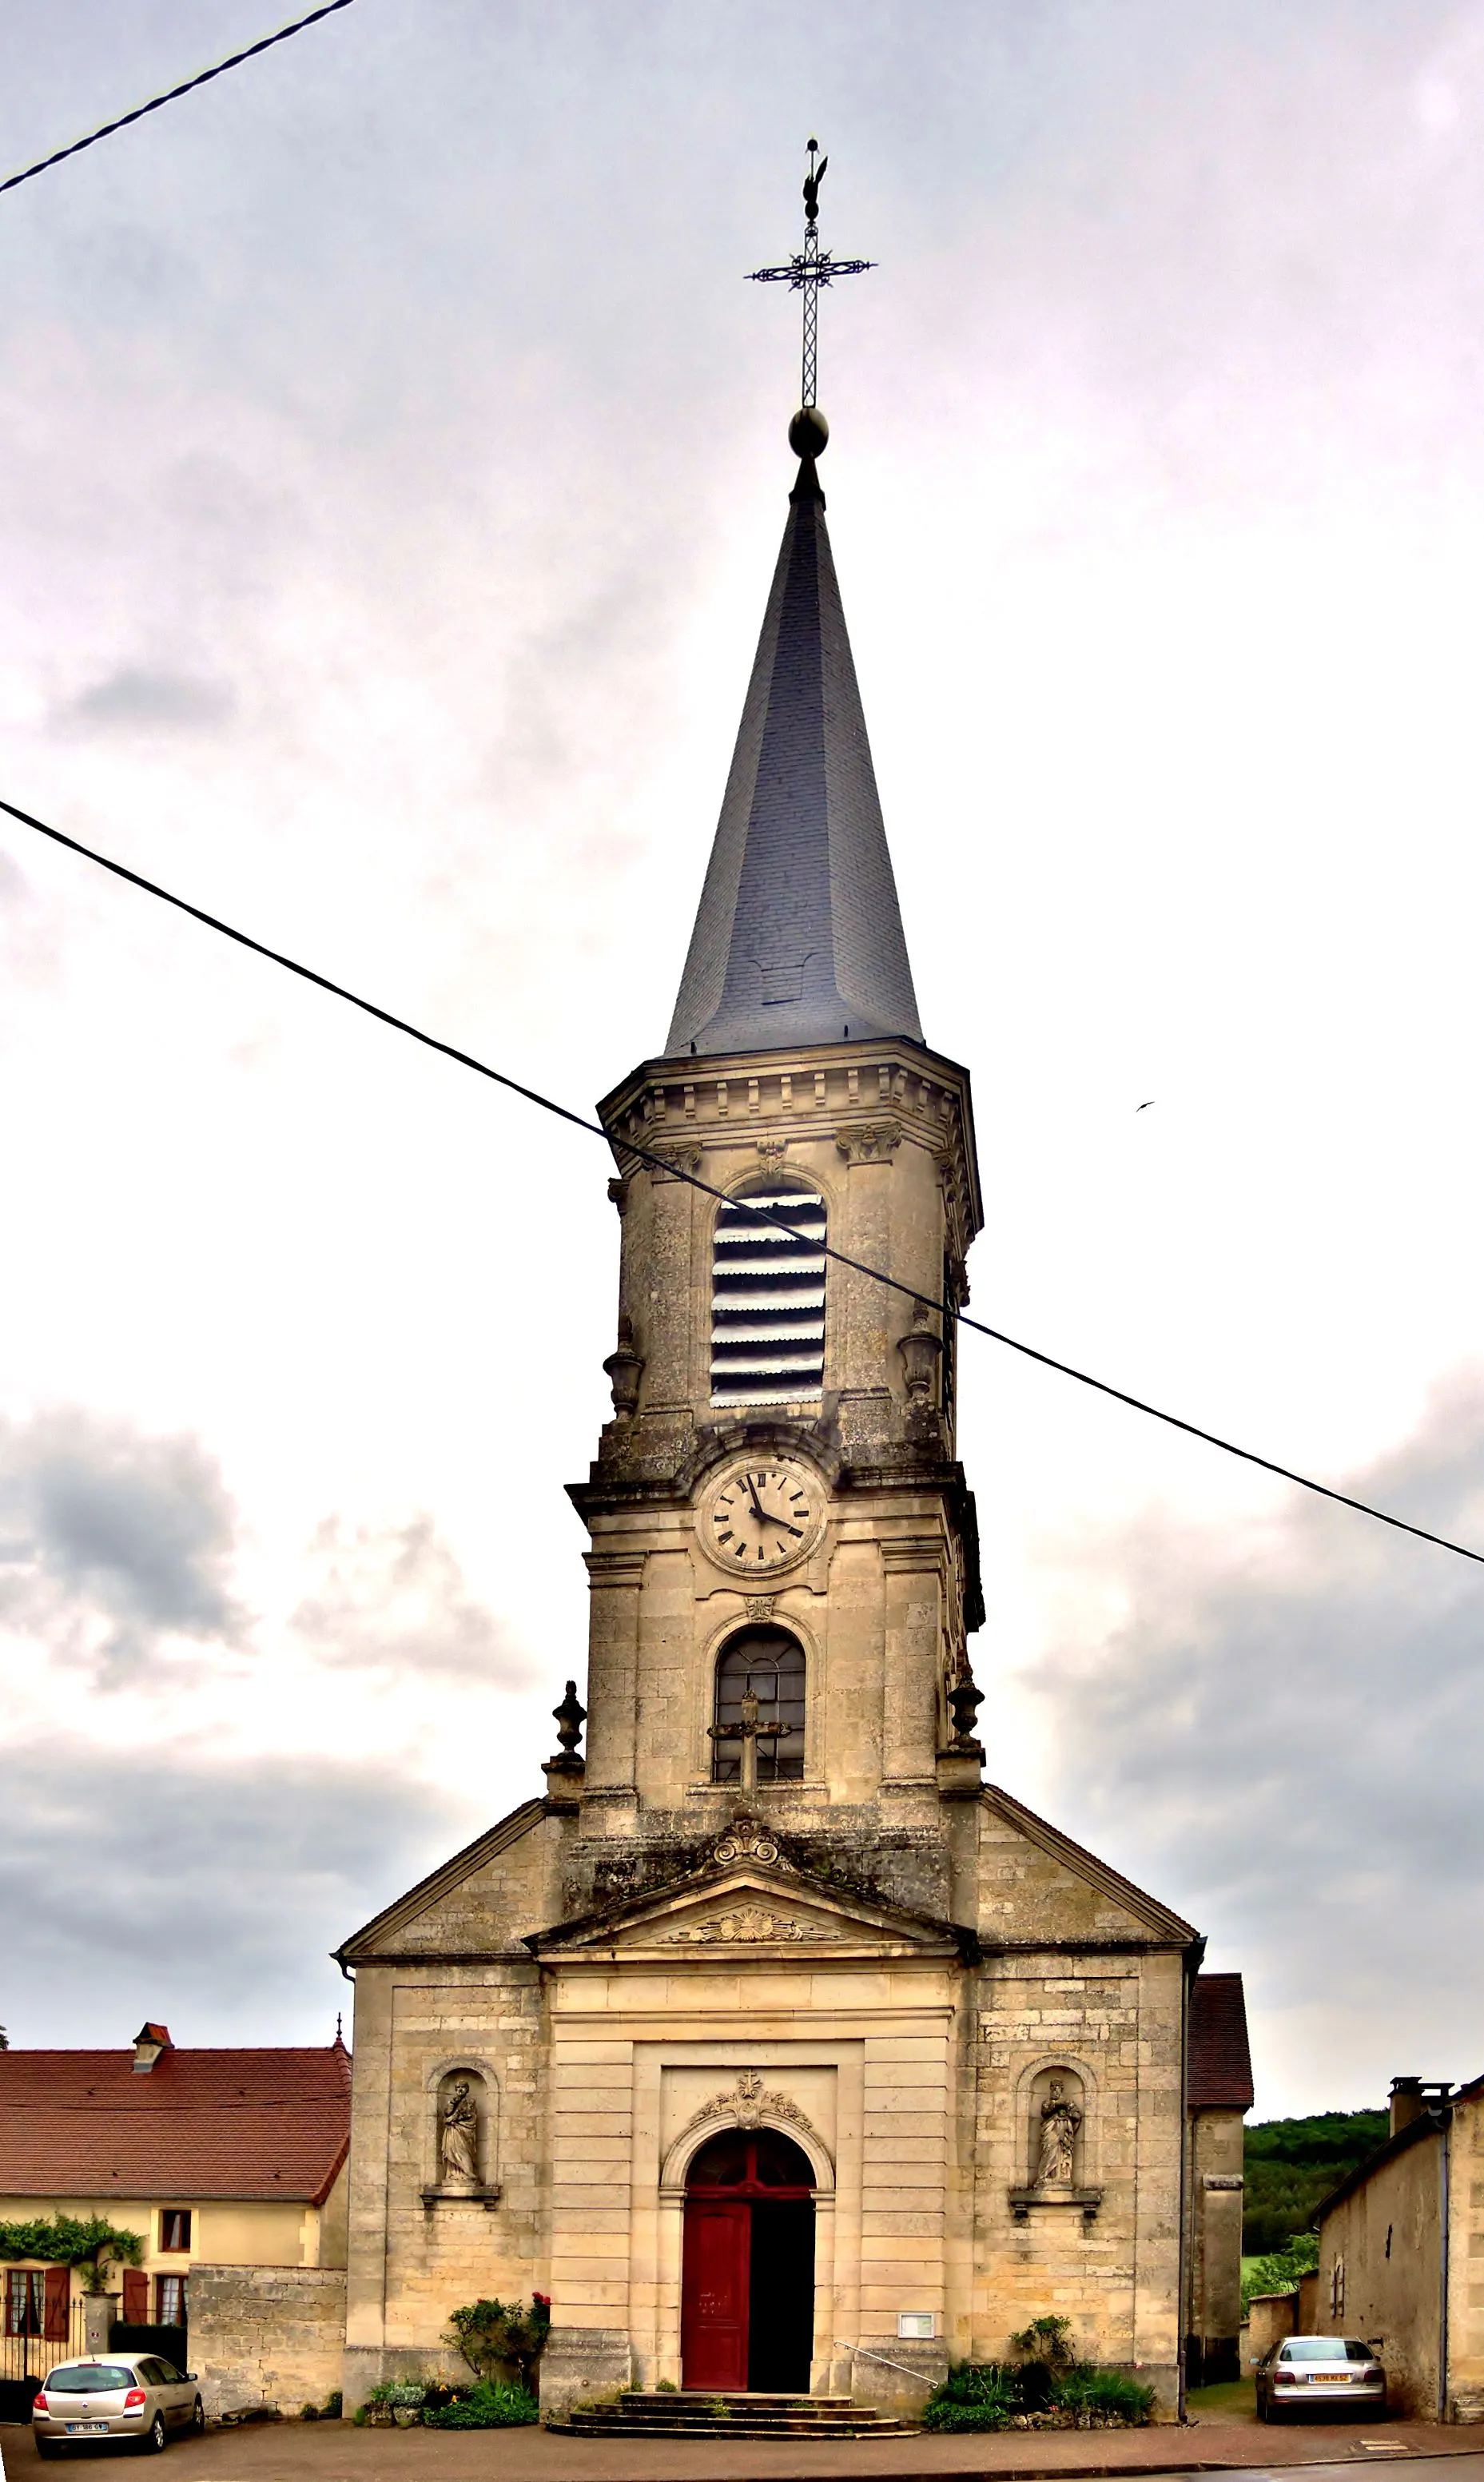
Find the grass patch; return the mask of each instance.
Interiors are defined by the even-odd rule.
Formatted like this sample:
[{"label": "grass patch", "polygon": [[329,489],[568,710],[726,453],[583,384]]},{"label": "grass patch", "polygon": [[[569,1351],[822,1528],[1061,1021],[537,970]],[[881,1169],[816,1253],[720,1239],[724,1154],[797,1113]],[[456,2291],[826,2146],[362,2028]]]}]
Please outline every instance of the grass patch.
[{"label": "grass patch", "polygon": [[1186,2405],[1191,2412],[1234,2416],[1256,2415],[1255,2385],[1250,2378],[1220,2383],[1187,2390]]}]

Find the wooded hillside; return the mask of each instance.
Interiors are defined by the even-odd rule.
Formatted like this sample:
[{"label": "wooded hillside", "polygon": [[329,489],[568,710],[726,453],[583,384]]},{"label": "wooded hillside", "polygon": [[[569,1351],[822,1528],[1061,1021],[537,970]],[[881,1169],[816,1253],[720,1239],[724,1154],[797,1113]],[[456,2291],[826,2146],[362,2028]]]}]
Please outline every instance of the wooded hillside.
[{"label": "wooded hillside", "polygon": [[1279,2120],[1251,2126],[1245,2132],[1243,2254],[1252,2257],[1281,2250],[1294,2232],[1306,2230],[1317,2205],[1348,2171],[1364,2160],[1386,2139],[1389,2123],[1386,2109],[1370,2111],[1323,2113],[1307,2119]]}]

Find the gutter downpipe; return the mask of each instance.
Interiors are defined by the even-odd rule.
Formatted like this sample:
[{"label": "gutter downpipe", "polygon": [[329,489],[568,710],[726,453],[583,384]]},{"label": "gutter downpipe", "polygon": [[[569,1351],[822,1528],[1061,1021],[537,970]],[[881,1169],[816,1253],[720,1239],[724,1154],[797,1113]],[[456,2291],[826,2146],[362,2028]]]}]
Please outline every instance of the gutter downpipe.
[{"label": "gutter downpipe", "polygon": [[1440,2351],[1437,2417],[1441,2425],[1447,2421],[1447,2383],[1449,2339],[1450,2174],[1450,2147],[1451,2110],[1444,2106],[1440,2115],[1442,2150],[1441,2181],[1441,2254],[1439,2316],[1440,2320]]},{"label": "gutter downpipe", "polygon": [[1177,2423],[1186,2423],[1186,2342],[1193,2307],[1192,2286],[1194,2256],[1193,2203],[1193,2137],[1189,2102],[1189,2041],[1194,1980],[1205,1959],[1208,1941],[1201,1935],[1187,1948],[1182,1961],[1181,2095],[1179,2136],[1179,2162],[1178,2322],[1176,2360],[1178,2388]]}]

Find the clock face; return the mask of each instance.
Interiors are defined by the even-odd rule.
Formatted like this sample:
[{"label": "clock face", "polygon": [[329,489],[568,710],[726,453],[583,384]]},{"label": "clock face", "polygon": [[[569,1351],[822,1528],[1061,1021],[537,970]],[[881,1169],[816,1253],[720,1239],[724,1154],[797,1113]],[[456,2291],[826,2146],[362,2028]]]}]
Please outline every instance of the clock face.
[{"label": "clock face", "polygon": [[708,1552],[723,1566],[756,1575],[784,1567],[804,1554],[814,1538],[818,1510],[817,1487],[804,1470],[788,1463],[756,1461],[734,1473],[714,1492],[702,1516],[702,1535]]}]

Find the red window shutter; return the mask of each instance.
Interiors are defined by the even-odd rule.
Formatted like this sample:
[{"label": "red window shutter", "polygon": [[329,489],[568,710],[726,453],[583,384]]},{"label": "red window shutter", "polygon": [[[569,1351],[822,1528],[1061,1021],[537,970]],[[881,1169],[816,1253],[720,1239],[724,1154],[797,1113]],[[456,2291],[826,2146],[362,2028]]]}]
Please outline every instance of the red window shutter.
[{"label": "red window shutter", "polygon": [[148,2323],[148,2281],[145,2272],[135,2269],[123,2269],[122,2322],[129,2325],[144,2325]]},{"label": "red window shutter", "polygon": [[46,2269],[45,2276],[43,2324],[43,2337],[46,2342],[66,2344],[69,2337],[70,2271],[65,2266]]}]

